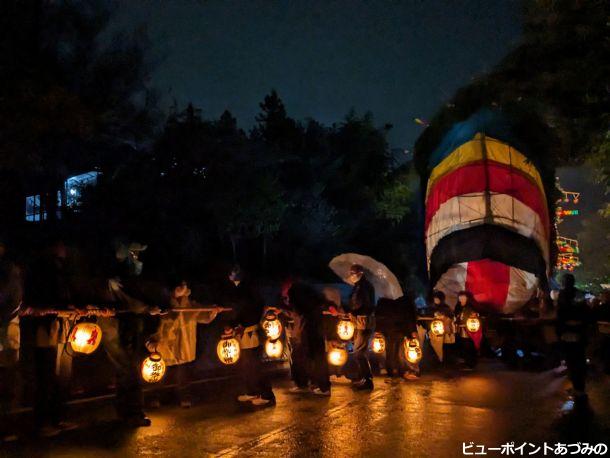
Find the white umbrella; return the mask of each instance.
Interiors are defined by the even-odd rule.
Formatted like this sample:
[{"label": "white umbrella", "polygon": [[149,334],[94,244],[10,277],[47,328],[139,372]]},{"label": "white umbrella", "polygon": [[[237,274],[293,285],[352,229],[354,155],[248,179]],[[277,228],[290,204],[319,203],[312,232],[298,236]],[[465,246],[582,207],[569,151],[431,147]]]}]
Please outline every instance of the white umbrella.
[{"label": "white umbrella", "polygon": [[404,295],[395,275],[383,264],[368,256],[362,255],[355,253],[344,253],[332,259],[329,264],[330,269],[345,282],[349,284],[353,284],[348,279],[351,266],[355,264],[361,265],[365,270],[365,276],[373,285],[377,296],[392,299],[396,299]]}]

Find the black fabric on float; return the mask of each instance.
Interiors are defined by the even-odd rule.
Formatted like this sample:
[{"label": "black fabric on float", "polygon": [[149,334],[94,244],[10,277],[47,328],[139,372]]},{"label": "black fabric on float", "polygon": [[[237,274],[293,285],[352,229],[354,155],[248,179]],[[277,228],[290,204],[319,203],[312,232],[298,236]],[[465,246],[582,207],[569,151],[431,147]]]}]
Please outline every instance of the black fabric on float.
[{"label": "black fabric on float", "polygon": [[480,225],[474,227],[454,232],[440,240],[433,251],[430,260],[430,284],[435,285],[442,275],[455,264],[476,260],[489,259],[503,263],[535,274],[540,280],[542,284],[546,284],[546,265],[541,252],[535,241],[503,227],[496,225]]}]

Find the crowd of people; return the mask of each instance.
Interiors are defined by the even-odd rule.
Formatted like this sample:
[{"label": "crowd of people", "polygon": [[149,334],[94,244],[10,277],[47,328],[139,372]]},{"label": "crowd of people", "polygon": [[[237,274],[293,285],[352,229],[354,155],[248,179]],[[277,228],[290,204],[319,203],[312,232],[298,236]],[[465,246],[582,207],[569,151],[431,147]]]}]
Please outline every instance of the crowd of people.
[{"label": "crowd of people", "polygon": [[[276,304],[266,304],[255,284],[238,265],[231,266],[204,305],[193,298],[189,284],[179,277],[165,285],[142,281],[143,263],[140,257],[146,246],[136,243],[121,244],[116,250],[112,267],[104,277],[82,279],[75,283],[66,267],[67,247],[58,239],[27,269],[12,260],[6,243],[0,241],[0,390],[4,441],[16,437],[7,420],[16,398],[15,389],[19,376],[25,388],[33,393],[34,429],[38,435],[53,436],[78,426],[66,420],[66,382],[71,376],[71,359],[66,337],[70,330],[70,323],[61,312],[69,312],[76,320],[89,314],[91,309],[82,304],[105,304],[104,308],[96,308],[96,321],[103,333],[102,348],[115,369],[117,417],[133,428],[152,424],[145,413],[140,370],[143,352],[159,352],[175,374],[179,403],[188,408],[193,402],[190,386],[197,349],[197,325],[210,323],[220,317],[225,331],[238,339],[241,353],[237,366],[244,390],[235,397],[240,405],[255,409],[273,406],[276,401],[270,378],[263,364],[264,333],[260,324],[266,313],[273,312],[284,324],[293,386],[289,393],[327,397],[331,395],[331,377],[346,376],[355,390],[374,390],[374,373],[380,373],[382,365],[388,378],[398,377],[415,381],[420,375],[420,362],[405,357],[405,340],[431,346],[438,361],[445,365],[474,369],[481,350],[486,345],[483,329],[470,329],[466,324],[470,318],[479,316],[473,296],[467,291],[460,292],[455,306],[448,305],[443,291],[433,291],[426,317],[418,316],[413,295],[409,292],[397,299],[376,298],[375,290],[362,265],[353,264],[345,281],[351,285],[350,297],[345,302],[336,288],[317,288],[299,279],[287,280],[282,287]],[[591,309],[579,299],[573,276],[567,275],[557,301],[556,328],[576,396],[585,397],[586,351],[588,328],[594,319]],[[330,367],[326,356],[337,339],[337,319],[348,317],[355,329],[349,344],[351,356],[345,365]],[[381,362],[369,349],[377,332],[384,336],[385,356]],[[608,300],[596,305],[597,320],[609,320]],[[433,323],[442,323],[442,332],[433,332]],[[604,349],[607,362],[610,342],[606,341]]]}]

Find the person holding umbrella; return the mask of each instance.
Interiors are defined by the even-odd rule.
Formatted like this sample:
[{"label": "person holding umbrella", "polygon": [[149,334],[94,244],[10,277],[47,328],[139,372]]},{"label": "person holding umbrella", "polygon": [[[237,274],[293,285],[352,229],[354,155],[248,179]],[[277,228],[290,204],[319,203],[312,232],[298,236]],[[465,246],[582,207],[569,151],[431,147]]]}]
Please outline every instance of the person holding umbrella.
[{"label": "person holding umbrella", "polygon": [[370,281],[366,278],[363,266],[358,264],[353,264],[350,268],[349,276],[348,280],[353,286],[349,302],[345,310],[356,318],[356,329],[354,337],[354,357],[357,364],[358,374],[358,380],[354,383],[354,387],[359,390],[372,390],[374,387],[372,378],[373,378],[368,354],[369,342],[374,332],[375,326],[375,291],[373,286]]}]

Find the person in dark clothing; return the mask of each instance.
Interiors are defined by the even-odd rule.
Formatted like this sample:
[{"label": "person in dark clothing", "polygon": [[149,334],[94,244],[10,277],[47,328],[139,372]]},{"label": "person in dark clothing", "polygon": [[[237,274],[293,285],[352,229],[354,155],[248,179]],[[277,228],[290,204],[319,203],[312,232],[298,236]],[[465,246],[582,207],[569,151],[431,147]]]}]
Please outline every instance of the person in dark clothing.
[{"label": "person in dark clothing", "polygon": [[241,346],[241,355],[238,363],[240,372],[247,392],[238,396],[237,400],[242,403],[247,403],[255,407],[266,407],[275,405],[275,399],[270,380],[263,367],[260,354],[262,349],[259,326],[264,310],[264,302],[257,289],[248,280],[239,266],[233,266],[221,288],[221,296],[219,300],[220,305],[234,309],[230,314],[230,323]]},{"label": "person in dark clothing", "polygon": [[458,301],[455,308],[455,315],[457,324],[460,326],[459,337],[459,347],[461,355],[466,365],[466,367],[471,369],[476,366],[478,359],[477,351],[474,343],[472,339],[469,335],[465,327],[467,321],[470,316],[476,314],[474,304],[474,299],[472,295],[469,291],[460,291],[458,294]]},{"label": "person in dark clothing", "polygon": [[432,297],[432,303],[431,310],[435,318],[442,319],[444,327],[443,342],[443,361],[449,363],[453,361],[455,357],[455,350],[454,352],[456,338],[455,337],[454,314],[450,306],[446,302],[446,296],[442,291],[434,290]]},{"label": "person in dark clothing", "polygon": [[325,348],[323,313],[328,305],[324,297],[309,285],[302,283],[296,283],[289,289],[289,302],[303,323],[302,342],[301,344],[306,357],[306,374],[299,382],[306,387],[308,382],[311,382],[312,393],[321,396],[330,396],[330,380]]},{"label": "person in dark clothing", "polygon": [[149,305],[140,298],[136,297],[141,280],[140,276],[143,270],[143,264],[140,258],[141,253],[147,247],[137,243],[132,243],[126,246],[122,244],[116,252],[116,263],[110,275],[114,274],[109,283],[109,287],[118,304],[116,309],[121,312],[117,315],[116,320],[109,318],[102,318],[97,321],[102,330],[104,350],[115,368],[116,374],[116,408],[118,416],[126,425],[134,427],[151,426],[151,420],[144,414],[144,402],[141,383],[140,365],[145,355],[145,344],[149,337],[145,331],[146,320],[149,314],[158,315],[161,311],[157,305]]},{"label": "person in dark clothing", "polygon": [[403,377],[406,371],[405,362],[402,356],[402,348],[405,337],[416,338],[417,334],[416,321],[417,317],[413,298],[409,293],[395,300],[384,298],[379,299],[375,312],[376,330],[384,335],[386,343],[386,351],[385,366],[388,378],[396,376]]},{"label": "person in dark clothing", "polygon": [[289,349],[291,378],[295,385],[289,389],[289,392],[295,394],[309,392],[309,384],[308,357],[306,345],[306,339],[304,335],[304,318],[295,308],[291,302],[289,296],[289,292],[294,283],[292,279],[288,279],[282,285],[279,299],[275,310],[281,317],[285,326],[287,342]]},{"label": "person in dark clothing", "polygon": [[431,310],[433,314],[440,314],[449,318],[453,319],[454,315],[453,312],[448,304],[446,304],[446,298],[445,294],[441,291],[437,290],[433,292],[432,297],[433,301],[432,305]]},{"label": "person in dark clothing", "polygon": [[580,400],[586,399],[585,387],[586,373],[586,353],[588,328],[591,322],[591,311],[580,296],[580,292],[575,287],[575,280],[573,274],[565,274],[563,278],[563,289],[559,292],[556,330],[565,356],[569,377],[573,387],[575,399]]},{"label": "person in dark clothing", "polygon": [[8,415],[15,400],[17,367],[19,359],[19,321],[18,312],[22,302],[23,290],[23,281],[20,268],[9,259],[6,252],[7,248],[4,242],[0,240],[0,441],[11,441],[16,440],[17,436],[13,434]]},{"label": "person in dark clothing", "polygon": [[610,291],[606,290],[600,295],[600,304],[597,309],[595,317],[597,321],[601,336],[601,356],[605,374],[610,374]]},{"label": "person in dark clothing", "polygon": [[25,297],[28,316],[23,318],[20,323],[21,327],[23,362],[23,371],[28,389],[34,390],[34,427],[37,433],[46,437],[55,436],[63,430],[74,429],[77,425],[63,421],[66,411],[67,387],[62,384],[57,373],[57,361],[59,338],[62,332],[61,327],[65,322],[52,315],[42,313],[46,309],[65,309],[71,300],[70,287],[71,274],[68,263],[68,250],[63,241],[57,240],[48,247],[39,260],[34,263],[32,268],[25,276]]},{"label": "person in dark clothing", "polygon": [[358,375],[359,379],[354,384],[355,389],[369,390],[373,390],[373,377],[368,354],[370,340],[375,330],[375,292],[373,286],[364,275],[364,268],[360,265],[355,264],[350,267],[349,281],[353,286],[349,302],[346,308],[347,312],[356,317],[356,330],[354,336],[354,358],[358,367]]}]

